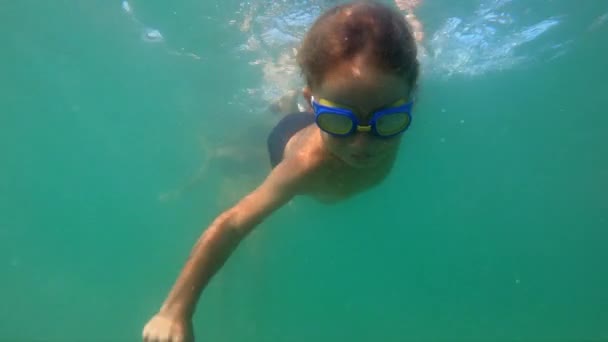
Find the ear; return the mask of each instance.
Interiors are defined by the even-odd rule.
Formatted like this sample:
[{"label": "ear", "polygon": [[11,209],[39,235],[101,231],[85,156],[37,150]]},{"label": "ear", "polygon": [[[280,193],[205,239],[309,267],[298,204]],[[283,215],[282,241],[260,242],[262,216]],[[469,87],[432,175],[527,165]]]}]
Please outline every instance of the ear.
[{"label": "ear", "polygon": [[307,86],[303,88],[302,93],[308,107],[308,111],[312,111],[312,106],[311,102],[312,94],[310,87]]}]

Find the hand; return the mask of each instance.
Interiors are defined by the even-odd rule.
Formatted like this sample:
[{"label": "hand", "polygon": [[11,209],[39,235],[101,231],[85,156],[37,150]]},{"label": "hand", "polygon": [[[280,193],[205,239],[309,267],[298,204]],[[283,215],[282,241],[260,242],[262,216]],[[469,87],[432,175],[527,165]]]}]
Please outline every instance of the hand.
[{"label": "hand", "polygon": [[194,342],[194,337],[192,324],[191,320],[180,318],[176,318],[162,313],[158,313],[153,317],[150,320],[145,326],[143,330],[143,342]]}]

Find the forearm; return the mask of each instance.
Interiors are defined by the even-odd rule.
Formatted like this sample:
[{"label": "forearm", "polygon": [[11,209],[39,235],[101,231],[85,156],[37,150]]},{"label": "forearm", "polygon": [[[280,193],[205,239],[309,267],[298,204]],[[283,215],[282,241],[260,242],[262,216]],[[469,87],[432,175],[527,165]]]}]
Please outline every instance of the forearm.
[{"label": "forearm", "polygon": [[217,218],[212,224],[201,236],[195,245],[185,265],[171,291],[161,308],[161,312],[190,319],[193,316],[199,296],[212,277],[222,266],[246,234],[245,230],[235,226],[229,213],[225,213]]}]

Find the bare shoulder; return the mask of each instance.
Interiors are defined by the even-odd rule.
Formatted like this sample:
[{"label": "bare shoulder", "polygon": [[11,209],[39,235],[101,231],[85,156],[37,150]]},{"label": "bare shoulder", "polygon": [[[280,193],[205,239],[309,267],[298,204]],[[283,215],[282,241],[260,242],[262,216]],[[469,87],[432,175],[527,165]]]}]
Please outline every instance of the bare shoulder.
[{"label": "bare shoulder", "polygon": [[256,189],[242,199],[229,211],[232,215],[232,222],[238,227],[249,229],[261,222],[267,216],[287,202],[296,195],[301,194],[306,187],[309,172],[308,166],[299,158],[286,158],[273,168],[269,175],[266,178]]},{"label": "bare shoulder", "polygon": [[315,127],[311,125],[299,131],[290,138],[285,147],[282,160],[273,169],[265,181],[267,186],[297,194],[302,192],[302,188],[305,188],[317,170],[321,168],[324,160],[323,151],[317,131],[315,135]]},{"label": "bare shoulder", "polygon": [[307,167],[314,168],[317,164],[321,163],[324,158],[324,154],[321,145],[321,141],[318,128],[314,125],[310,125],[296,133],[288,142],[285,147],[284,156],[285,160],[294,159],[294,161]]}]

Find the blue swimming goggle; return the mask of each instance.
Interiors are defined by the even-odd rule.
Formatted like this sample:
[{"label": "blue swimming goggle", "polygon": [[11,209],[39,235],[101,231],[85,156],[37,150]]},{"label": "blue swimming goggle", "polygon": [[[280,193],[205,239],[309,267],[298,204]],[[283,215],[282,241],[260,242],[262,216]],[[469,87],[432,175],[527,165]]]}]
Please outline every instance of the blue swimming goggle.
[{"label": "blue swimming goggle", "polygon": [[400,100],[392,104],[390,107],[374,112],[368,125],[361,125],[353,110],[349,108],[324,99],[315,100],[312,96],[311,102],[315,115],[315,120],[318,127],[322,130],[332,135],[343,137],[351,135],[357,132],[370,132],[376,136],[385,138],[397,135],[405,131],[409,126],[411,122],[411,113],[413,101]]}]

